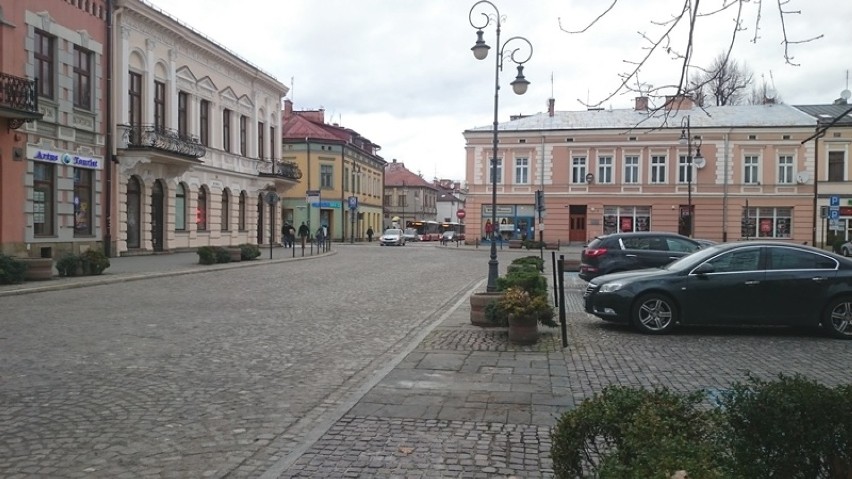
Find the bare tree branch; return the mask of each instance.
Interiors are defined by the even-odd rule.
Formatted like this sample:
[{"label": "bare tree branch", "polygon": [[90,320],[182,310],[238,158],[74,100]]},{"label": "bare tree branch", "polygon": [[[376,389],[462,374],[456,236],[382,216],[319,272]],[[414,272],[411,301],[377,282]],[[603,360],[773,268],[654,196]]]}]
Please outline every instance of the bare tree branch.
[{"label": "bare tree branch", "polygon": [[613,9],[613,7],[617,4],[618,0],[612,0],[612,3],[600,14],[590,23],[580,30],[573,31],[567,30],[562,27],[561,17],[558,17],[559,28],[567,33],[573,34],[586,32],[588,30],[600,20],[609,12]]}]

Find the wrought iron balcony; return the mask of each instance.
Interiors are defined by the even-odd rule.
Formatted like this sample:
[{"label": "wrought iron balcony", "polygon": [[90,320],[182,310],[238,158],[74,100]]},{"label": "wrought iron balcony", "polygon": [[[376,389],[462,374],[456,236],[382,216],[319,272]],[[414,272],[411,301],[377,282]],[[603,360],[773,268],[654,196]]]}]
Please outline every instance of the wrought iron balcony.
[{"label": "wrought iron balcony", "polygon": [[4,117],[9,118],[9,126],[13,129],[19,128],[25,121],[30,121],[42,118],[42,115],[38,109],[37,80],[31,80],[4,73],[0,73],[0,117]]},{"label": "wrought iron balcony", "polygon": [[131,125],[125,126],[123,143],[129,149],[155,149],[197,159],[206,155],[206,149],[200,142],[198,138],[191,135],[181,133],[177,130],[151,125]]},{"label": "wrought iron balcony", "polygon": [[295,162],[281,161],[273,161],[259,164],[258,169],[259,175],[265,177],[273,177],[282,178],[290,180],[298,180],[302,178],[302,173],[298,166]]}]

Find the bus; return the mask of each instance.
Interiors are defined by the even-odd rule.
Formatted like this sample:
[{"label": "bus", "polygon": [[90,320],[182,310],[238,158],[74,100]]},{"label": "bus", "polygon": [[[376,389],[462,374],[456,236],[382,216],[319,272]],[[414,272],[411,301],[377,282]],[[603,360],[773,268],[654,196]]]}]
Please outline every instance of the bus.
[{"label": "bus", "polygon": [[457,222],[442,222],[439,227],[439,231],[440,231],[442,235],[446,232],[453,232],[452,237],[453,241],[465,241],[465,225]]},{"label": "bus", "polygon": [[439,241],[441,237],[440,226],[436,221],[415,220],[406,222],[406,228],[411,228],[415,230],[418,241]]}]

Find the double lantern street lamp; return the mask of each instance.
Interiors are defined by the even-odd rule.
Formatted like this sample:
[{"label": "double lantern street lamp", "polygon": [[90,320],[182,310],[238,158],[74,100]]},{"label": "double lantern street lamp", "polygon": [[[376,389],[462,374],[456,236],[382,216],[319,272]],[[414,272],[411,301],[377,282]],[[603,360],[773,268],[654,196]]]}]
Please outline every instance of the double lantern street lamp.
[{"label": "double lantern street lamp", "polygon": [[[497,228],[498,223],[496,218],[497,192],[498,106],[500,85],[499,76],[503,66],[503,61],[506,57],[517,65],[517,76],[511,83],[514,93],[521,95],[525,93],[530,82],[526,80],[523,74],[523,64],[530,60],[532,53],[532,45],[525,37],[515,36],[510,38],[501,44],[500,39],[502,17],[497,7],[491,2],[487,0],[480,0],[473,5],[469,13],[469,19],[471,26],[477,30],[477,39],[475,44],[471,49],[476,59],[482,60],[487,57],[490,46],[484,42],[482,29],[493,23],[496,28],[496,45],[498,49],[495,60],[495,76],[493,134],[491,165],[491,185],[492,189],[491,210],[491,224],[493,228]],[[495,236],[500,231],[492,231],[487,285],[486,292],[496,292],[496,280],[498,276],[498,266]],[[494,10],[494,14],[482,12],[475,17],[481,22],[474,21],[474,11],[482,4],[488,5]],[[508,49],[509,42],[517,44],[520,42],[520,47]]]},{"label": "double lantern street lamp", "polygon": [[[692,200],[692,182],[694,171],[694,165],[697,164],[700,168],[703,164],[704,160],[700,150],[702,142],[700,136],[693,137],[691,133],[690,116],[688,115],[681,120],[681,135],[679,139],[679,143],[687,147],[687,165],[686,174],[688,198],[687,214],[688,220],[688,235],[691,239],[694,234],[694,214]],[[695,156],[693,156],[693,145],[696,151]],[[682,220],[684,215],[681,215]]]}]

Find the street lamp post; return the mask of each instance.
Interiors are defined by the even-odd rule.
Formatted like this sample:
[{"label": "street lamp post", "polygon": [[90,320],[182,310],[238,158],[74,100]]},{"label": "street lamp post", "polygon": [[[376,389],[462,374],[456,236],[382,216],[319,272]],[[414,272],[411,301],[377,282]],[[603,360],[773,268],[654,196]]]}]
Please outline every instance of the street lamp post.
[{"label": "street lamp post", "polygon": [[[523,74],[523,64],[530,60],[533,50],[532,45],[525,37],[515,36],[510,38],[501,44],[500,39],[502,17],[497,7],[491,2],[487,0],[478,0],[472,7],[469,13],[469,19],[471,26],[477,30],[477,39],[475,44],[471,49],[476,59],[481,60],[486,58],[490,48],[483,39],[483,28],[495,23],[497,52],[495,56],[495,73],[493,129],[491,165],[491,184],[492,188],[491,209],[491,224],[496,228],[498,224],[496,216],[497,198],[497,161],[498,139],[498,109],[500,84],[499,76],[503,66],[503,61],[506,56],[517,65],[517,76],[511,83],[513,90],[516,94],[521,95],[525,93],[529,84]],[[498,276],[498,266],[496,242],[492,233],[486,292],[496,291],[496,280]],[[483,19],[479,22],[474,21],[474,9],[483,4],[487,5],[494,9],[494,14],[480,12]],[[521,46],[513,49],[506,49],[508,44],[517,41],[521,42]],[[523,44],[529,49],[526,55],[522,54],[516,58],[517,53],[525,51]]]},{"label": "street lamp post", "polygon": [[406,227],[405,218],[405,208],[407,201],[407,193],[408,193],[405,181],[403,181],[402,186],[402,218],[400,228],[404,233]]},{"label": "street lamp post", "polygon": [[356,175],[359,180],[360,178],[360,165],[354,165],[352,171],[352,196],[355,200],[350,200],[350,244],[354,244],[356,224],[357,206],[358,205],[357,196],[358,190],[356,190]]},{"label": "street lamp post", "polygon": [[[702,143],[700,138],[693,138],[691,133],[690,116],[688,115],[682,119],[681,126],[682,130],[679,142],[682,145],[687,146],[687,170],[686,174],[687,178],[688,194],[688,235],[691,239],[694,234],[694,215],[692,201],[692,182],[694,171],[694,161],[704,161],[700,149]],[[696,149],[696,153],[693,158],[693,141],[697,139]]]}]

